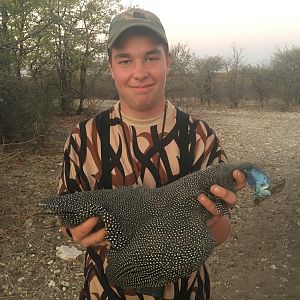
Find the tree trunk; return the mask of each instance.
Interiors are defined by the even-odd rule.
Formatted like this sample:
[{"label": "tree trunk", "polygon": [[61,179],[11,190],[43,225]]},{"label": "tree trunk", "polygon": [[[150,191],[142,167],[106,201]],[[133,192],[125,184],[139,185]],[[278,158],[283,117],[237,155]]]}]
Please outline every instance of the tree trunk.
[{"label": "tree trunk", "polygon": [[1,59],[0,63],[3,74],[4,75],[9,75],[11,71],[10,64],[10,49],[5,46],[9,44],[9,33],[7,24],[9,19],[8,13],[7,10],[4,5],[1,6],[1,10],[2,34],[2,40],[4,47],[0,47],[0,55]]},{"label": "tree trunk", "polygon": [[61,97],[60,102],[61,110],[63,114],[68,114],[70,109],[71,99],[71,85],[70,78],[68,78],[68,77],[65,70],[64,69],[59,72],[60,76],[60,87]]},{"label": "tree trunk", "polygon": [[80,114],[83,112],[83,104],[86,97],[86,73],[87,67],[84,65],[82,65],[80,69],[80,93],[79,97],[80,103],[79,101],[79,106],[76,113],[79,115]]}]

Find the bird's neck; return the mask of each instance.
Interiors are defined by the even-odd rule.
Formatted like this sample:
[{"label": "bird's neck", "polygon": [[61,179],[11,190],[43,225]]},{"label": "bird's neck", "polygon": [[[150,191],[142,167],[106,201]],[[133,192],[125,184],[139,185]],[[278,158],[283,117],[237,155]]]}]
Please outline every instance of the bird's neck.
[{"label": "bird's neck", "polygon": [[176,196],[176,201],[180,201],[180,203],[184,202],[186,200],[190,202],[191,202],[192,198],[196,200],[199,195],[204,192],[207,187],[208,187],[208,191],[210,186],[210,182],[206,182],[205,177],[204,178],[202,173],[202,176],[200,171],[195,171],[195,172],[185,176],[168,185],[163,188],[165,188],[165,192],[169,192],[174,195],[175,192]]}]

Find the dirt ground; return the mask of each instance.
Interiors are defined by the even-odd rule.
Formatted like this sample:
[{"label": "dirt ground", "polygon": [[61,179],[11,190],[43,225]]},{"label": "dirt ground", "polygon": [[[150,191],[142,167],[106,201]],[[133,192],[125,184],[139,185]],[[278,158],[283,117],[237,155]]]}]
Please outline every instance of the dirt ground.
[{"label": "dirt ground", "polygon": [[[255,206],[253,196],[247,188],[238,194],[240,200],[232,215],[232,231],[226,242],[216,248],[214,253],[207,263],[211,278],[213,299],[248,300],[275,299],[300,299],[300,180],[300,112],[281,112],[239,109],[235,110],[197,107],[192,113],[208,122],[218,135],[230,160],[245,160],[255,162],[263,166],[272,178],[283,177],[287,181],[283,191]],[[0,271],[0,299],[76,299],[82,282],[82,268],[84,255],[79,256],[76,260],[65,261],[56,256],[56,247],[63,245],[75,246],[81,250],[80,246],[70,241],[58,232],[57,220],[39,214],[37,203],[43,198],[56,193],[58,178],[61,170],[62,148],[65,140],[70,131],[82,117],[55,117],[50,133],[44,142],[28,148],[14,158],[0,163]]]}]

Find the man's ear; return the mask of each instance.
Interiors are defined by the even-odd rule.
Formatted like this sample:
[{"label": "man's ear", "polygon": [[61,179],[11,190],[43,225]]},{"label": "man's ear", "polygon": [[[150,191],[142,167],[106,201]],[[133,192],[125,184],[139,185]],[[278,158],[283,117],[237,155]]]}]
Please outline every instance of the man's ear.
[{"label": "man's ear", "polygon": [[111,63],[109,60],[107,61],[110,73],[111,76],[114,81],[113,69],[112,71],[112,68]]}]

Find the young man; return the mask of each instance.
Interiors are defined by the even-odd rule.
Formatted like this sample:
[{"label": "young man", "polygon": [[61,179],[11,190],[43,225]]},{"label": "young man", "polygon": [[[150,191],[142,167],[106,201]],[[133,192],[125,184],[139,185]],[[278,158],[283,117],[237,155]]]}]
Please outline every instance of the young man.
[{"label": "young man", "polygon": [[[105,188],[115,188],[120,186],[141,185],[156,187],[169,183],[193,171],[206,168],[211,164],[223,162],[226,158],[213,131],[206,123],[184,113],[165,100],[164,93],[167,75],[172,64],[164,29],[159,19],[152,13],[139,9],[131,9],[115,17],[111,22],[108,41],[109,67],[119,94],[119,102],[110,109],[78,124],[68,139],[65,146],[64,163],[59,188],[59,194],[70,193]],[[99,218],[91,218],[74,229],[65,229],[72,238],[87,248],[87,252],[84,272],[85,280],[80,299],[156,299],[148,295],[137,294],[131,290],[124,290],[109,284],[105,275],[106,260],[105,253],[107,246],[104,239],[107,233],[104,228],[94,232],[93,228],[99,222]],[[177,282],[168,284],[165,288],[163,299],[209,299],[210,295],[208,274],[204,266],[200,270]],[[223,242],[230,233],[230,221],[227,217],[219,215],[213,202],[204,195],[199,195],[198,200],[214,216],[207,222],[217,245]],[[218,186],[211,186],[211,192],[223,200],[232,208],[238,199],[235,194]],[[237,182],[237,190],[243,188],[245,184],[244,176],[236,170],[234,176]]]}]

